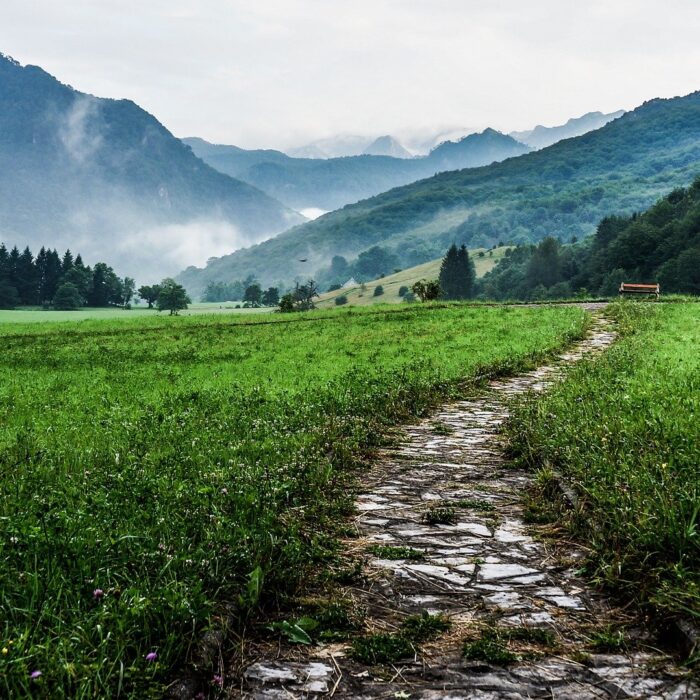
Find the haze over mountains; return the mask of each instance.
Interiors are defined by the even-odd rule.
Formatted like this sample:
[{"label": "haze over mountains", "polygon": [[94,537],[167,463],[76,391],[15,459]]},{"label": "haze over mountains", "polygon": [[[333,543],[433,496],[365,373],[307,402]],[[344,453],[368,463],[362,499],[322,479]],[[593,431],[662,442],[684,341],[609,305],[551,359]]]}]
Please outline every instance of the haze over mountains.
[{"label": "haze over mountains", "polygon": [[510,132],[510,136],[534,149],[540,149],[552,145],[561,140],[582,135],[590,131],[600,128],[611,121],[618,118],[624,114],[624,109],[612,113],[604,114],[598,111],[588,113],[580,117],[570,119],[563,125],[551,127],[547,127],[540,125],[531,130]]},{"label": "haze over mountains", "polygon": [[264,239],[304,220],[301,216],[250,185],[222,174],[200,160],[156,119],[129,100],[101,99],[76,91],[35,66],[24,66],[0,53],[0,241],[36,250],[43,245],[80,250],[87,260],[105,259],[129,275],[148,280],[175,273],[196,258],[202,263],[210,256]]},{"label": "haze over mountains", "polygon": [[[289,206],[299,210],[314,208],[329,211],[375,195],[400,185],[409,183],[445,170],[476,167],[523,154],[531,149],[509,136],[487,128],[481,134],[472,134],[455,143],[446,141],[425,156],[408,159],[375,155],[364,155],[325,159],[293,158],[279,151],[248,151],[232,146],[216,146],[200,139],[188,138],[182,140],[193,149],[195,154],[220,171],[254,185]],[[379,145],[392,151],[399,144],[382,139]]]},{"label": "haze over mountains", "polygon": [[596,130],[535,152],[484,167],[447,172],[390,191],[326,215],[254,247],[210,262],[205,270],[190,268],[179,277],[195,294],[210,281],[239,279],[254,273],[264,284],[313,274],[335,255],[343,255],[350,259],[377,244],[394,253],[405,267],[438,257],[452,241],[477,246],[489,246],[500,241],[522,242],[539,240],[550,234],[566,239],[591,233],[603,216],[641,211],[674,187],[688,185],[700,170],[700,91],[684,97],[652,100]]}]

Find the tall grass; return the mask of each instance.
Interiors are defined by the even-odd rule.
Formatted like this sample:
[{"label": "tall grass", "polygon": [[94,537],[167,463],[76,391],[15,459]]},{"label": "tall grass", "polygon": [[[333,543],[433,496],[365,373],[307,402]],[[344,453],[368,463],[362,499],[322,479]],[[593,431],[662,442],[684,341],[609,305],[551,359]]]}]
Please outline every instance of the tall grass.
[{"label": "tall grass", "polygon": [[318,322],[273,320],[248,324],[204,317],[128,324],[109,322],[5,329],[0,366],[0,650],[0,697],[161,697],[165,680],[185,662],[189,649],[205,627],[221,615],[252,615],[258,602],[295,589],[334,546],[329,536],[339,513],[351,507],[350,479],[363,451],[379,442],[386,426],[418,413],[484,372],[508,372],[530,365],[580,334],[586,319],[580,309],[476,309],[455,306],[369,313],[328,313]]},{"label": "tall grass", "polygon": [[655,305],[624,302],[611,306],[624,338],[600,358],[580,365],[542,400],[526,402],[516,414],[512,435],[517,450],[531,466],[554,466],[573,480],[583,498],[583,513],[568,520],[570,527],[592,547],[594,573],[618,591],[662,613],[700,618],[700,419],[700,307],[696,304]]}]

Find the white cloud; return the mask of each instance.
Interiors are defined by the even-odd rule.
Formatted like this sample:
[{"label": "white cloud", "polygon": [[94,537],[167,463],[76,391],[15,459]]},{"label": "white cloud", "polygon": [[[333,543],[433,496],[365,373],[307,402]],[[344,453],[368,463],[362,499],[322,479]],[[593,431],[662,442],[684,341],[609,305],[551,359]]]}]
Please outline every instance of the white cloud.
[{"label": "white cloud", "polygon": [[628,109],[651,97],[684,94],[700,87],[696,72],[700,61],[700,13],[696,0],[530,0],[340,0],[127,0],[4,0],[0,9],[0,49],[24,62],[36,62],[78,88],[104,96],[130,97],[153,113],[178,135],[199,135],[214,141],[249,146],[283,147],[338,133],[380,134],[445,125],[523,129],[539,123],[554,124],[590,110]]}]

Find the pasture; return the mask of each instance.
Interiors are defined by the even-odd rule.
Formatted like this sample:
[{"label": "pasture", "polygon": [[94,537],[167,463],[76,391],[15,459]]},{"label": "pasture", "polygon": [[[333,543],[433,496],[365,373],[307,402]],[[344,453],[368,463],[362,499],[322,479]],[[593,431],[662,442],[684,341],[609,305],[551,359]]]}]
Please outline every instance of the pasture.
[{"label": "pasture", "polygon": [[[514,372],[532,366],[581,335],[588,322],[585,313],[576,307],[518,308],[414,305],[394,309],[326,311],[289,316],[199,315],[175,318],[147,316],[128,323],[113,319],[0,325],[0,523],[0,697],[161,697],[165,685],[207,628],[223,617],[251,625],[258,607],[296,590],[312,570],[325,566],[335,556],[334,530],[341,516],[352,508],[352,482],[360,475],[367,451],[382,443],[389,427],[422,413],[437,402],[475,389],[483,375]],[[216,666],[199,668],[205,674],[217,673]]]}]

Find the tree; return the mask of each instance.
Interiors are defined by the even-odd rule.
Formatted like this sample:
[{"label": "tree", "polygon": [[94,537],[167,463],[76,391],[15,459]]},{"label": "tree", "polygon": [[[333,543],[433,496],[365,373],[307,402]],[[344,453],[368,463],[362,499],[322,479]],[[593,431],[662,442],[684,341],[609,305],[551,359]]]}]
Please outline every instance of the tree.
[{"label": "tree", "polygon": [[90,270],[75,264],[62,277],[63,284],[67,282],[73,284],[78,290],[82,299],[82,307],[86,304],[90,293],[92,281],[92,275]]},{"label": "tree", "polygon": [[314,309],[315,305],[313,299],[318,296],[318,290],[317,283],[312,279],[303,285],[296,284],[295,288],[292,294],[295,304],[296,310],[302,311]]},{"label": "tree", "polygon": [[410,292],[409,287],[405,285],[401,285],[398,291],[398,296],[403,298],[404,297]]},{"label": "tree", "polygon": [[36,304],[38,301],[38,288],[36,272],[33,255],[27,246],[17,260],[15,272],[15,286],[20,297],[21,304],[28,305]]},{"label": "tree", "polygon": [[440,271],[439,282],[442,293],[445,298],[453,300],[468,299],[473,295],[473,289],[475,278],[474,266],[464,245],[457,249],[456,244],[452,244],[442,262]]},{"label": "tree", "polygon": [[279,302],[279,291],[277,287],[270,287],[263,293],[262,300],[263,305],[268,306],[277,306]]},{"label": "tree", "polygon": [[441,291],[439,282],[436,280],[429,281],[421,280],[412,285],[412,291],[422,302],[434,300],[440,297]]},{"label": "tree", "polygon": [[74,261],[73,256],[70,250],[71,249],[67,249],[63,257],[61,265],[62,270],[63,274],[67,273],[74,265]]},{"label": "tree", "polygon": [[104,263],[100,262],[95,264],[92,273],[92,286],[88,298],[88,305],[95,307],[104,307],[112,305],[122,305],[123,293],[123,282],[116,274],[113,269]]},{"label": "tree", "polygon": [[21,303],[16,288],[10,284],[8,280],[0,277],[0,309],[13,309]]},{"label": "tree", "polygon": [[543,239],[537,247],[530,260],[527,271],[527,276],[528,282],[531,287],[535,287],[541,285],[547,288],[561,281],[561,263],[559,252],[561,246],[557,240],[550,236]]},{"label": "tree", "polygon": [[279,311],[283,313],[289,313],[295,311],[294,299],[292,293],[287,293],[281,297],[279,304]]},{"label": "tree", "polygon": [[125,308],[129,306],[132,298],[135,292],[135,280],[129,277],[125,277],[122,282],[122,306]]},{"label": "tree", "polygon": [[346,295],[343,294],[336,297],[334,301],[335,305],[338,306],[344,305],[348,303],[348,299]]},{"label": "tree", "polygon": [[243,301],[256,305],[260,305],[262,298],[262,291],[260,285],[257,283],[253,283],[247,287],[244,294]]},{"label": "tree", "polygon": [[148,308],[152,309],[159,296],[161,289],[160,285],[156,284],[151,286],[144,285],[138,288],[138,294],[140,298],[148,303]]},{"label": "tree", "polygon": [[156,305],[158,310],[162,311],[166,310],[170,312],[170,315],[176,315],[181,310],[186,309],[191,302],[184,287],[171,278],[165,278],[160,285],[160,292],[157,299]]},{"label": "tree", "polygon": [[384,294],[384,289],[382,285],[377,285],[374,289],[373,296],[376,297],[380,296]]},{"label": "tree", "polygon": [[69,282],[65,282],[60,285],[53,300],[54,309],[59,310],[75,310],[81,307],[83,303],[82,298],[78,289],[75,285]]},{"label": "tree", "polygon": [[381,274],[392,270],[397,266],[398,260],[396,256],[386,249],[379,246],[374,246],[366,251],[360,253],[353,266],[355,276],[360,280],[369,280],[378,278]]}]

